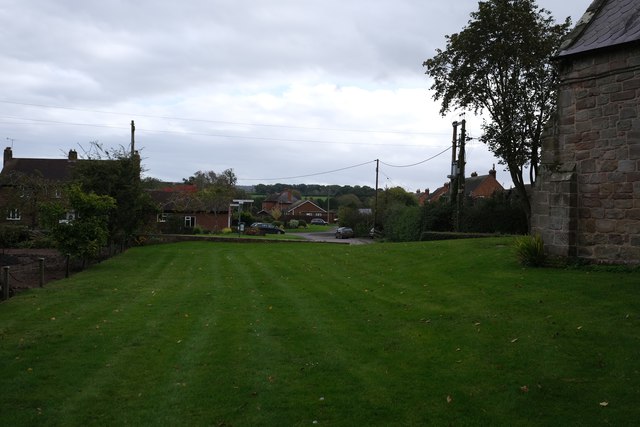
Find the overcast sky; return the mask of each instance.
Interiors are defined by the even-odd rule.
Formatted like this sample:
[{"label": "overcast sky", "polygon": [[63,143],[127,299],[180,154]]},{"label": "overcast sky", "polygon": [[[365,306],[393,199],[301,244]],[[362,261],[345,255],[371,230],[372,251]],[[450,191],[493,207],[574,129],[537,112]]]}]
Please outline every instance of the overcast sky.
[{"label": "overcast sky", "polygon": [[[73,148],[81,153],[95,140],[107,147],[130,146],[130,120],[136,120],[136,146],[141,152],[146,176],[177,182],[196,171],[234,169],[241,185],[282,182],[375,186],[375,159],[380,159],[380,187],[400,186],[410,191],[441,186],[449,173],[451,154],[447,150],[451,140],[451,122],[463,118],[457,113],[441,118],[438,103],[434,102],[421,62],[435,55],[435,49],[445,47],[445,35],[460,31],[477,8],[476,0],[263,0],[134,0],[0,0],[0,136],[16,157],[60,158]],[[476,139],[467,145],[467,171],[485,175],[495,162],[499,181],[510,188],[509,175]],[[569,15],[575,24],[592,0],[537,0],[560,22]],[[467,127],[471,138],[480,136],[480,119],[467,113]]]}]

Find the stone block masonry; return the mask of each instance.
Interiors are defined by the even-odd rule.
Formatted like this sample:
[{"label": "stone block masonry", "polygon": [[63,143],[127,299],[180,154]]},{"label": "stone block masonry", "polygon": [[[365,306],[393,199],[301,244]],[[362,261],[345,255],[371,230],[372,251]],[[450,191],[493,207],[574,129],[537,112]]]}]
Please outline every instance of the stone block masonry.
[{"label": "stone block masonry", "polygon": [[532,233],[540,233],[545,243],[545,249],[549,255],[563,257],[577,257],[601,263],[640,264],[640,113],[639,109],[640,97],[640,44],[581,56],[564,58],[562,63],[561,82],[558,94],[558,110],[554,124],[549,126],[543,143],[541,171],[534,190],[532,208]]}]

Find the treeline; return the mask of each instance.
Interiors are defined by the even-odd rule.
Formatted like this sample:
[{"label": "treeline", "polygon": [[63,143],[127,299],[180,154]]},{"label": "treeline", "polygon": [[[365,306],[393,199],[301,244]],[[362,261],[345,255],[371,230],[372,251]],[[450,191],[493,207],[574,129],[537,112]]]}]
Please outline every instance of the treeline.
[{"label": "treeline", "polygon": [[298,192],[305,197],[336,197],[349,194],[353,194],[360,199],[364,200],[375,196],[375,189],[368,186],[331,185],[309,184],[289,184],[277,183],[275,184],[258,184],[254,186],[254,194],[257,195],[267,196],[273,194],[282,192],[286,190],[293,190]]}]

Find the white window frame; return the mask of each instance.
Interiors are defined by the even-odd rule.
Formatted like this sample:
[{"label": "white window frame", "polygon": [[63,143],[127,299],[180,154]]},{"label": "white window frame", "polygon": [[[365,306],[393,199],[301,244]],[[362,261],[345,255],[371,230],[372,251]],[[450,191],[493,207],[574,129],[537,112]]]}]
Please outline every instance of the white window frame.
[{"label": "white window frame", "polygon": [[168,219],[169,215],[168,213],[161,213],[157,214],[157,222],[160,223],[166,223]]},{"label": "white window frame", "polygon": [[10,221],[20,221],[21,219],[21,213],[19,209],[16,208],[12,209],[8,209],[6,219]]},{"label": "white window frame", "polygon": [[196,227],[196,216],[191,215],[188,215],[184,216],[184,224],[185,228],[192,228]]}]

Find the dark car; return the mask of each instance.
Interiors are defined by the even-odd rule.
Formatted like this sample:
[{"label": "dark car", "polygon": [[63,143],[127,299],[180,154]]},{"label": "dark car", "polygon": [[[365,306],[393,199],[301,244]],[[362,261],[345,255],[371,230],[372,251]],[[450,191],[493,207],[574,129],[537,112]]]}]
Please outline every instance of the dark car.
[{"label": "dark car", "polygon": [[340,227],[336,230],[335,235],[335,237],[341,239],[350,238],[354,236],[354,233],[352,229],[348,227]]},{"label": "dark car", "polygon": [[254,223],[250,225],[252,226],[250,227],[258,229],[262,234],[283,234],[286,232],[285,231],[274,225],[269,223]]},{"label": "dark car", "polygon": [[328,224],[324,219],[320,218],[313,218],[310,222],[311,224],[320,225],[326,225]]}]

